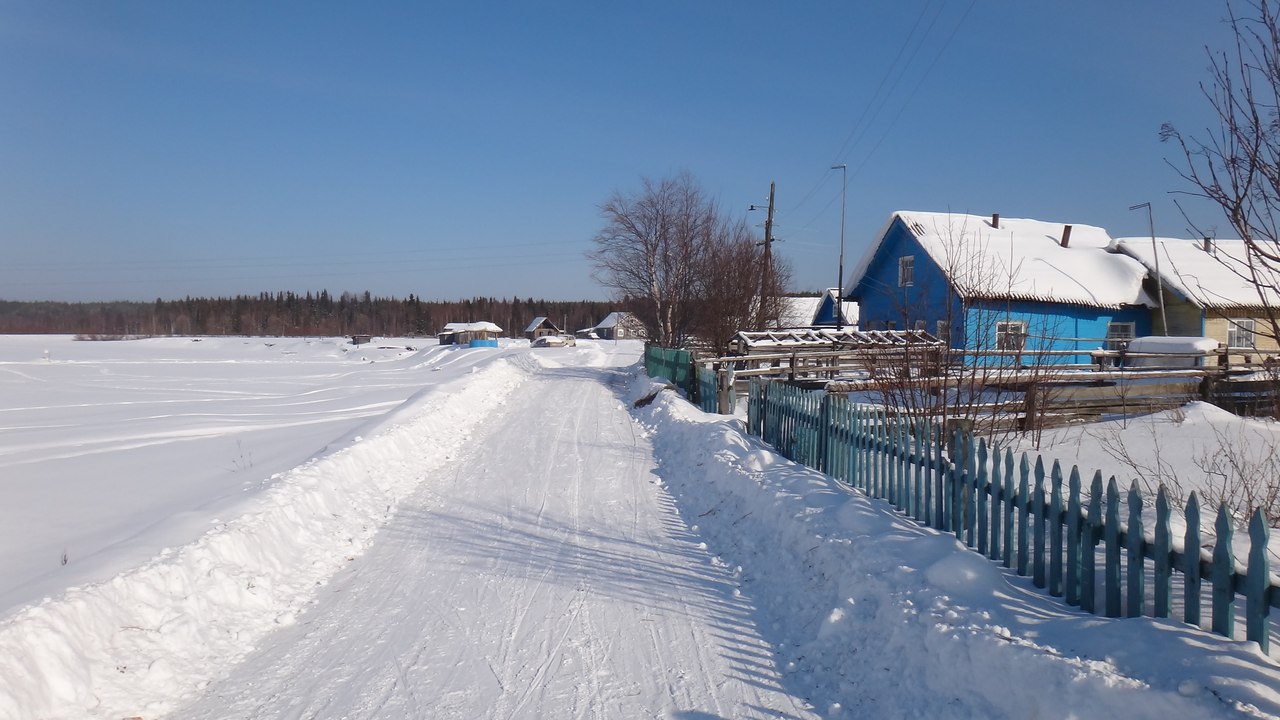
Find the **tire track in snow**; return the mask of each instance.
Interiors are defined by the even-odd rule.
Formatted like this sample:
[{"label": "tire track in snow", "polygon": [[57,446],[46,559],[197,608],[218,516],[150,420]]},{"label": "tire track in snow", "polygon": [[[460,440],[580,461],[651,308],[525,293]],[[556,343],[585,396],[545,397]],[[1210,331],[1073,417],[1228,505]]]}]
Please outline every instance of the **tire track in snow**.
[{"label": "tire track in snow", "polygon": [[[606,369],[566,368],[539,372],[506,401],[506,415],[483,422],[469,451],[453,459],[449,478],[430,478],[349,571],[334,580],[315,608],[192,705],[174,715],[185,719],[313,717],[318,707],[329,717],[534,718],[699,717],[808,717],[800,702],[763,678],[745,674],[732,658],[756,651],[762,642],[746,620],[751,610],[731,596],[731,580],[698,545],[652,474],[653,454],[609,383],[617,374]],[[303,702],[296,693],[304,691],[321,695]]]}]

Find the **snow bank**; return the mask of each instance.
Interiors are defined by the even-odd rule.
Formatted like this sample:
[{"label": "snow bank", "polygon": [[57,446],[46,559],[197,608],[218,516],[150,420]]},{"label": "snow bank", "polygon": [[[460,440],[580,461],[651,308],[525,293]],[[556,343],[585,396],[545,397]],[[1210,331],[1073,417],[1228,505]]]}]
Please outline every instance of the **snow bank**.
[{"label": "snow bank", "polygon": [[[785,670],[788,690],[831,716],[963,718],[977,717],[1044,718],[1119,717],[1162,719],[1189,717],[1266,717],[1280,715],[1280,670],[1249,644],[1228,641],[1174,622],[1149,619],[1108,620],[1076,612],[957,543],[953,537],[916,525],[880,501],[868,500],[823,475],[789,462],[746,434],[740,420],[705,415],[668,391],[634,413],[650,433],[662,476],[683,517],[739,579],[739,591],[757,606],[756,624],[775,647],[777,665]],[[633,398],[644,397],[653,387],[646,378],[631,390]]]},{"label": "snow bank", "polygon": [[204,685],[242,657],[273,628],[294,623],[317,588],[361,551],[394,512],[399,501],[432,473],[444,471],[479,420],[500,403],[528,374],[509,361],[500,361],[418,396],[375,435],[280,475],[245,515],[218,525],[192,545],[164,552],[143,566],[105,582],[77,588],[20,611],[0,623],[0,718],[154,717],[169,710],[169,701]]}]

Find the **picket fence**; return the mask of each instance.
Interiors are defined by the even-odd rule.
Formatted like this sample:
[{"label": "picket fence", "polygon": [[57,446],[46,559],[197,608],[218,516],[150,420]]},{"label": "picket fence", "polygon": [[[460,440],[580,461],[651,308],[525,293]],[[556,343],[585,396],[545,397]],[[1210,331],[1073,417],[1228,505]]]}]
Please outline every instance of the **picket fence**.
[{"label": "picket fence", "polygon": [[1101,473],[1095,471],[1086,496],[1079,470],[1073,466],[1065,477],[1056,459],[1047,473],[1042,458],[992,447],[959,429],[949,434],[936,422],[858,406],[838,395],[798,388],[779,382],[753,379],[749,388],[748,429],[790,459],[826,473],[875,498],[881,498],[920,523],[951,534],[972,549],[1024,576],[1030,575],[1035,586],[1087,612],[1113,617],[1172,617],[1175,579],[1180,587],[1183,621],[1200,627],[1203,600],[1208,600],[1212,632],[1234,638],[1239,594],[1244,598],[1245,637],[1269,653],[1271,607],[1280,607],[1280,592],[1270,578],[1267,522],[1259,509],[1249,523],[1250,548],[1245,569],[1238,566],[1232,552],[1233,525],[1226,507],[1217,508],[1215,547],[1202,550],[1199,502],[1193,493],[1185,504],[1185,532],[1179,539],[1171,529],[1171,506],[1162,487],[1156,499],[1154,528],[1144,528],[1144,499],[1135,482],[1128,490],[1124,509],[1114,476],[1104,484]]}]

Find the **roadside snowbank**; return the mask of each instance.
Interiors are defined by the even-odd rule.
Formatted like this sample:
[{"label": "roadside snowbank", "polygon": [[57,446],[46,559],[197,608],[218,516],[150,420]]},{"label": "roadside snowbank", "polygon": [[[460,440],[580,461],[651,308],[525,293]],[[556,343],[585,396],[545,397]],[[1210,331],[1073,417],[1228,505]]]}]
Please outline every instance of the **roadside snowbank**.
[{"label": "roadside snowbank", "polygon": [[247,653],[259,639],[278,626],[293,624],[318,587],[355,556],[395,511],[397,503],[431,473],[447,471],[449,460],[466,444],[470,429],[505,398],[528,374],[511,362],[498,361],[411,400],[393,416],[399,424],[382,425],[376,435],[284,473],[255,502],[248,513],[217,526],[192,545],[162,552],[158,558],[107,582],[80,587],[20,611],[0,623],[0,718],[154,717],[168,710],[170,701],[199,686]]},{"label": "roadside snowbank", "polygon": [[[671,392],[662,392],[656,401],[633,411],[650,433],[661,474],[680,511],[721,561],[737,571],[741,591],[757,606],[757,624],[774,645],[790,691],[830,716],[889,717],[1127,717],[1165,720],[1176,717],[1271,717],[1280,715],[1280,669],[1250,644],[1228,641],[1174,622],[1148,619],[1108,620],[1074,612],[943,534],[917,525],[882,503],[849,491],[825,476],[787,461],[744,432],[741,421],[703,414]],[[642,376],[632,388],[631,400],[646,396],[656,385]]]}]

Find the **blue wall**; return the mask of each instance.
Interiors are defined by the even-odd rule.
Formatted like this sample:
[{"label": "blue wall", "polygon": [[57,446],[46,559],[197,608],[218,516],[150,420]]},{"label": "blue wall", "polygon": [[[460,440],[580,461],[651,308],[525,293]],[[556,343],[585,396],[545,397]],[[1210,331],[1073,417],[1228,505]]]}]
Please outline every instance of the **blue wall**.
[{"label": "blue wall", "polygon": [[1090,351],[1103,348],[1109,322],[1134,322],[1136,336],[1150,335],[1152,331],[1152,317],[1150,309],[1143,307],[1128,307],[1113,309],[1029,301],[1007,302],[975,302],[966,312],[966,324],[969,334],[967,345],[971,349],[996,350],[996,322],[1021,321],[1027,324],[1026,350],[1081,351],[1078,355],[1056,357],[1046,361],[1054,363],[1091,363]]},{"label": "blue wall", "polygon": [[[950,318],[953,324],[950,335],[955,345],[960,336],[961,320],[960,304],[942,272],[899,218],[895,218],[861,280],[851,291],[851,297],[859,302],[859,327],[863,330],[886,330],[886,322],[894,322],[896,329],[914,329],[917,321],[923,320],[925,331],[937,333],[937,322]],[[899,258],[905,255],[914,255],[914,284],[909,287],[898,287]]]},{"label": "blue wall", "polygon": [[[1065,363],[1090,363],[1089,351],[1101,348],[1110,322],[1134,322],[1137,337],[1152,333],[1152,310],[1141,306],[1113,309],[1028,301],[975,301],[965,310],[941,271],[900,218],[895,218],[864,275],[849,295],[860,304],[859,328],[865,330],[883,330],[890,321],[898,329],[914,329],[916,322],[923,319],[927,332],[937,333],[937,322],[951,319],[950,346],[959,349],[995,350],[996,321],[1022,321],[1027,324],[1027,350],[1079,350],[1079,355],[1065,356],[1055,361]],[[898,286],[899,257],[914,255],[914,284],[904,288]]]}]

